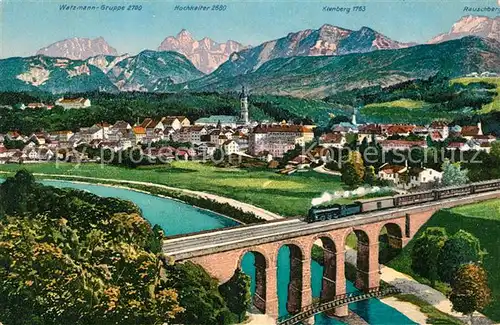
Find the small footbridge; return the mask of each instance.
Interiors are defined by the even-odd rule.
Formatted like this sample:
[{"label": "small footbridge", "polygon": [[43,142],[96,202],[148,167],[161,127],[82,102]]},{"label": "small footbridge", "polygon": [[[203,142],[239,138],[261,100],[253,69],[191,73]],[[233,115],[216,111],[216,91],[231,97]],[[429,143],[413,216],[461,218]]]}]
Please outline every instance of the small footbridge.
[{"label": "small footbridge", "polygon": [[374,290],[366,293],[361,292],[344,294],[337,296],[332,300],[328,301],[320,301],[303,308],[296,314],[283,316],[278,319],[278,325],[292,325],[297,324],[314,316],[315,315],[344,305],[374,298],[378,298],[401,293],[401,290],[391,287],[390,288]]}]

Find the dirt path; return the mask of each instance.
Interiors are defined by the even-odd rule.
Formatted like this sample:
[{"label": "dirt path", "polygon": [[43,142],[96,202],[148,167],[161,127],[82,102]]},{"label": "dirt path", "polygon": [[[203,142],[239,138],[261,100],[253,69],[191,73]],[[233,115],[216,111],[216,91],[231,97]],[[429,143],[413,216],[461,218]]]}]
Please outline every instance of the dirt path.
[{"label": "dirt path", "polygon": [[337,171],[333,171],[325,168],[324,166],[319,166],[313,169],[313,170],[319,173],[335,176],[341,176],[341,173]]},{"label": "dirt path", "polygon": [[[61,178],[61,180],[67,179],[79,180],[89,180],[107,182],[105,181],[123,184],[130,184],[147,186],[176,191],[197,196],[203,198],[209,199],[221,203],[226,203],[245,212],[253,213],[257,216],[267,221],[283,219],[284,217],[253,205],[242,202],[232,199],[216,195],[203,192],[171,187],[164,185],[154,183],[146,182],[125,180],[100,178],[83,176],[79,176],[55,174],[33,173],[36,176],[45,176]],[[0,171],[0,173],[7,174],[8,172]],[[110,185],[105,183],[101,185]]]}]

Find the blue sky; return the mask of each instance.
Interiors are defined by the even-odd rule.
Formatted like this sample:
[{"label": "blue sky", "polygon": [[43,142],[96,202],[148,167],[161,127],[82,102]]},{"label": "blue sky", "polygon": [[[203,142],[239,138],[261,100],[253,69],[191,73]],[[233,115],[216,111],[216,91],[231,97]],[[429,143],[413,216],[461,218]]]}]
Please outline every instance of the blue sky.
[{"label": "blue sky", "polygon": [[[403,0],[381,1],[352,0],[296,1],[291,0],[229,1],[150,1],[138,0],[134,1],[74,0],[61,1],[31,0],[0,0],[1,11],[0,22],[0,57],[23,56],[33,55],[38,49],[60,40],[73,37],[103,37],[121,53],[136,53],[144,49],[156,49],[165,37],[176,34],[184,28],[190,31],[196,39],[200,39],[207,36],[217,41],[231,39],[247,44],[255,45],[264,41],[284,36],[290,32],[311,28],[317,28],[326,23],[350,29],[358,29],[363,26],[368,26],[395,40],[407,42],[425,42],[437,34],[448,31],[456,20],[467,14],[463,10],[465,6],[481,7],[486,6],[498,7],[497,0],[474,0],[467,1],[449,0]],[[126,11],[122,12],[96,11],[88,12],[59,10],[60,4],[89,5],[122,5],[137,4],[142,5],[142,11]],[[227,10],[223,12],[204,12],[174,11],[174,6],[178,4],[184,5],[209,4],[227,4]],[[366,12],[323,12],[324,5],[330,6],[351,7],[357,5],[366,5]],[[495,16],[499,14],[483,14]]]}]

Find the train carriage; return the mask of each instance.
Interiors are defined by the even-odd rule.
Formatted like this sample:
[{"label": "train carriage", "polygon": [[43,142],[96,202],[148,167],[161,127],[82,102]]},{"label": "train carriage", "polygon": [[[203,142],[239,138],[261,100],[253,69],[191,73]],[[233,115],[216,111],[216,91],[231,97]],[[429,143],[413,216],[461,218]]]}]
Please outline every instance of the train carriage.
[{"label": "train carriage", "polygon": [[385,198],[377,198],[360,201],[358,201],[361,205],[361,212],[367,212],[390,208],[394,207],[394,201],[393,197],[387,197]]},{"label": "train carriage", "polygon": [[437,195],[436,198],[437,200],[449,198],[458,196],[462,196],[467,195],[473,193],[473,187],[474,186],[471,185],[467,186],[460,186],[441,189],[436,190]]},{"label": "train carriage", "polygon": [[473,193],[479,193],[488,191],[495,190],[500,188],[500,180],[496,180],[492,181],[488,181],[477,183],[473,185]]},{"label": "train carriage", "polygon": [[404,195],[399,195],[392,198],[383,198],[360,201],[345,205],[335,204],[327,206],[312,207],[309,211],[308,215],[305,220],[310,223],[313,222],[322,221],[341,218],[352,215],[367,212],[388,209],[395,207],[407,206],[414,205],[455,197],[465,196],[477,193],[500,190],[500,180],[491,180],[467,185],[450,187]]},{"label": "train carriage", "polygon": [[412,204],[428,202],[435,200],[435,195],[434,191],[427,191],[423,192],[420,192],[412,194],[404,195],[399,195],[394,198],[394,206],[401,206],[412,205]]}]

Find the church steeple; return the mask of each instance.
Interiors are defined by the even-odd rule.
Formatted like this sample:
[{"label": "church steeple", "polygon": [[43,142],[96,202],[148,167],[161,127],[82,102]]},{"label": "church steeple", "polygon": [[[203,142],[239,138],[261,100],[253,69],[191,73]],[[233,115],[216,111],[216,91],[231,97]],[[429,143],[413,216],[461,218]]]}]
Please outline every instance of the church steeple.
[{"label": "church steeple", "polygon": [[240,122],[246,125],[249,124],[249,120],[248,101],[248,97],[244,87],[242,84],[242,90],[239,97],[240,97],[240,110],[241,108],[240,115]]},{"label": "church steeple", "polygon": [[356,114],[356,108],[355,108],[353,113],[352,116],[351,120],[351,124],[355,126],[357,125]]}]

